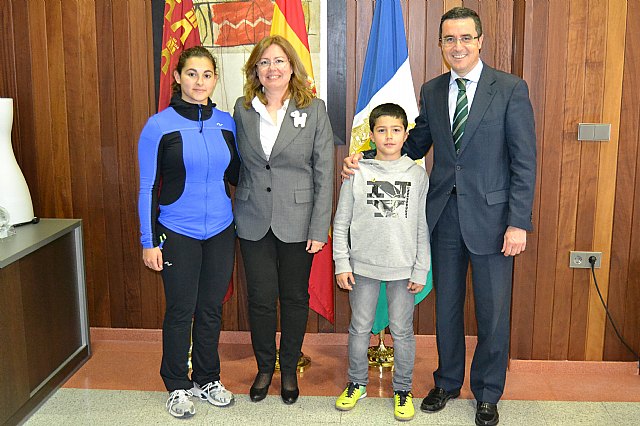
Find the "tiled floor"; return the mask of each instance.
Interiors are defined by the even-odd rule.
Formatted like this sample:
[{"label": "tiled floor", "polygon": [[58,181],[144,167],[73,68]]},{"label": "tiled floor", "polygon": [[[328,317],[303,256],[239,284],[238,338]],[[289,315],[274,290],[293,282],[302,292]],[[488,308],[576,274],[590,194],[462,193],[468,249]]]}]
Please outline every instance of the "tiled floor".
[{"label": "tiled floor", "polygon": [[[391,382],[391,373],[371,370],[367,399],[360,402],[353,412],[339,413],[333,406],[335,399],[345,385],[347,360],[346,335],[308,335],[302,351],[312,359],[312,365],[299,375],[301,398],[292,406],[283,405],[279,397],[279,377],[275,376],[267,400],[256,404],[249,401],[247,394],[255,373],[255,363],[247,333],[224,333],[221,339],[222,382],[238,396],[234,406],[222,409],[197,403],[197,415],[188,423],[199,424],[287,425],[336,423],[347,424],[388,424],[394,422]],[[169,424],[174,420],[164,410],[166,394],[158,373],[161,355],[159,331],[104,330],[92,329],[92,358],[26,423],[30,425]],[[507,377],[506,391],[500,404],[501,425],[640,425],[640,377],[635,363],[589,363],[512,361]],[[473,425],[474,401],[467,382],[462,390],[461,399],[450,402],[443,411],[435,414],[416,413],[414,424],[453,425]],[[418,336],[413,388],[417,407],[433,384],[432,373],[437,361],[433,336]],[[469,339],[469,352],[473,347],[473,340]]]}]

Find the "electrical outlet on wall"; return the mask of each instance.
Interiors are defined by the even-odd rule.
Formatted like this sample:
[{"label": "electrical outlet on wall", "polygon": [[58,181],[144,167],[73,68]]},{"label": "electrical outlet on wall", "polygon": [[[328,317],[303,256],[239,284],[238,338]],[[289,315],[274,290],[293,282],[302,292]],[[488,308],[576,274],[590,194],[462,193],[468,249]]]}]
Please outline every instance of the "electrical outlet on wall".
[{"label": "electrical outlet on wall", "polygon": [[574,251],[570,251],[569,268],[591,268],[591,263],[590,265],[589,259],[591,256],[595,256],[596,260],[594,268],[600,268],[601,264],[602,256],[602,252],[596,252]]}]

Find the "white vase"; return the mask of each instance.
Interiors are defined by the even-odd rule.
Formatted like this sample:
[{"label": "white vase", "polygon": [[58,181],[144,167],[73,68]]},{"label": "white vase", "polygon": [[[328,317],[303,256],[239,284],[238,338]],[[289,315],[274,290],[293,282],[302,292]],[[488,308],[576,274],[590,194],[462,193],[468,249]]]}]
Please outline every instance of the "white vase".
[{"label": "white vase", "polygon": [[15,158],[12,147],[11,138],[11,134],[13,119],[13,99],[9,98],[0,98],[0,206],[5,208],[9,212],[11,225],[31,222],[34,218],[34,214],[32,202],[28,186]]}]

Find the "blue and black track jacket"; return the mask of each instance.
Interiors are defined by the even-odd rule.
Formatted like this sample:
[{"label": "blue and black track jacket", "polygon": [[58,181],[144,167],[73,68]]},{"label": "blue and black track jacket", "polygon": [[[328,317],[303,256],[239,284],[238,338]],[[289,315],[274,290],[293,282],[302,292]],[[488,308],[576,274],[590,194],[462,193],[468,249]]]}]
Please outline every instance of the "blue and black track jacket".
[{"label": "blue and black track jacket", "polygon": [[210,100],[208,105],[191,104],[184,101],[177,95],[172,98],[168,108],[150,118],[143,129],[139,141],[138,152],[140,171],[139,213],[141,228],[141,240],[143,248],[152,248],[161,245],[155,230],[156,221],[175,232],[200,240],[208,239],[226,229],[233,221],[232,207],[228,184],[237,185],[240,166],[240,160],[235,140],[236,129],[234,121],[229,113],[218,110]]}]

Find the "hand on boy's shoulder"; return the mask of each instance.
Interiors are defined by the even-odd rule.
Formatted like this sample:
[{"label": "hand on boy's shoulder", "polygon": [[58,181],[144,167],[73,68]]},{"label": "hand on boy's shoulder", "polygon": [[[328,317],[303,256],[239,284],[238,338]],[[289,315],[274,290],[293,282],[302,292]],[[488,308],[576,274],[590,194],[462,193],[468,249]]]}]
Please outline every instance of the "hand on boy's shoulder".
[{"label": "hand on boy's shoulder", "polygon": [[341,173],[341,177],[343,181],[349,178],[356,173],[353,169],[357,169],[359,168],[358,164],[359,160],[363,158],[363,154],[359,152],[347,157],[343,160],[343,165]]}]

